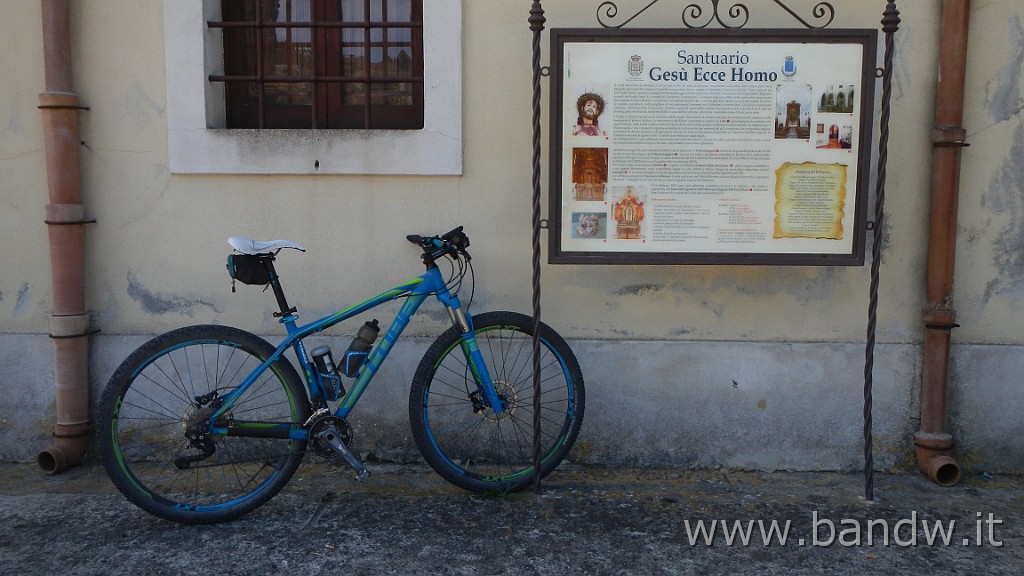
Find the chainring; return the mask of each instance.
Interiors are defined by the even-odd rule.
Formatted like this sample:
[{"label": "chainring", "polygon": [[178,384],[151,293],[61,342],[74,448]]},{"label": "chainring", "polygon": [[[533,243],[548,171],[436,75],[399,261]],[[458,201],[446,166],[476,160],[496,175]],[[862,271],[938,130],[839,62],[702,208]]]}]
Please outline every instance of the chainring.
[{"label": "chainring", "polygon": [[346,446],[350,446],[354,435],[352,426],[343,418],[329,414],[314,417],[309,427],[309,445],[312,449],[314,453],[326,459],[336,459],[340,455],[319,438],[320,433],[327,429],[329,426],[333,426],[339,435],[341,440]]}]

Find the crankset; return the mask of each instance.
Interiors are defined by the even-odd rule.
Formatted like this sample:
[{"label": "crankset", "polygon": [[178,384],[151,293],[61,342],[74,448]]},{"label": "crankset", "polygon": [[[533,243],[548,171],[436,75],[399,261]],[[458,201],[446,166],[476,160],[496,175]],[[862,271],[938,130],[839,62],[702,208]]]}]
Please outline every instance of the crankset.
[{"label": "crankset", "polygon": [[307,422],[309,430],[309,443],[315,453],[325,458],[331,459],[341,456],[356,472],[355,480],[362,481],[369,477],[369,472],[364,465],[349,447],[353,436],[353,430],[351,426],[345,419],[331,414],[324,408],[314,413]]}]

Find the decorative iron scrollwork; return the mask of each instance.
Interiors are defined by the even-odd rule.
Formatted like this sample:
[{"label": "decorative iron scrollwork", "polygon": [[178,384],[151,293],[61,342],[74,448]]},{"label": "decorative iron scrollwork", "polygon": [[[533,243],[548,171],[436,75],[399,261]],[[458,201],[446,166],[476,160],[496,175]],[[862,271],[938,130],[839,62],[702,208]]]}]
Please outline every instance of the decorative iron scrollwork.
[{"label": "decorative iron scrollwork", "polygon": [[778,5],[788,12],[792,16],[807,28],[824,28],[830,25],[834,19],[835,15],[835,9],[830,3],[822,1],[815,5],[812,10],[812,17],[820,23],[816,25],[803,19],[795,12],[784,4],[779,0],[772,0]]},{"label": "decorative iron scrollwork", "polygon": [[[705,0],[704,3],[692,3],[685,6],[681,14],[682,24],[688,28],[705,28],[715,22],[723,28],[743,28],[749,22],[750,10],[745,4],[738,2],[724,3],[720,0]],[[834,21],[835,9],[829,2],[823,1],[813,6],[810,20],[803,18],[781,0],[771,0],[788,13],[806,28],[826,28]],[[600,25],[606,28],[620,28],[624,27],[661,0],[652,0],[634,14],[617,23],[615,21],[619,14],[619,7],[614,1],[606,0],[599,5],[597,11],[597,19]]]},{"label": "decorative iron scrollwork", "polygon": [[[660,0],[653,0],[643,8],[632,16],[617,25],[609,23],[610,20],[618,16],[618,6],[613,1],[606,1],[599,5],[597,11],[597,18],[599,23],[606,28],[620,28],[626,25]],[[609,20],[609,21],[603,20],[602,15]]]},{"label": "decorative iron scrollwork", "polygon": [[712,10],[707,19],[700,23],[704,15],[704,8],[698,4],[691,4],[685,7],[682,16],[683,24],[689,28],[704,28],[713,22],[717,22],[724,28],[743,28],[749,20],[749,10],[744,4],[736,3],[730,6],[727,10],[728,20],[723,20],[720,11],[720,0],[712,0]]}]

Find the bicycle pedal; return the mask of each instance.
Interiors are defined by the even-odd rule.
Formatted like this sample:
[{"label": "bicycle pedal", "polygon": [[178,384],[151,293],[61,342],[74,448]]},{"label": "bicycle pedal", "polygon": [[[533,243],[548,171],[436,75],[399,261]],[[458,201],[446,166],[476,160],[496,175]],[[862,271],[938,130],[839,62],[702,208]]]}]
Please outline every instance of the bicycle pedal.
[{"label": "bicycle pedal", "polygon": [[335,452],[343,457],[356,473],[355,479],[360,482],[364,480],[369,476],[369,472],[361,461],[343,441],[337,430],[333,425],[329,425],[323,431],[318,434],[318,439]]}]

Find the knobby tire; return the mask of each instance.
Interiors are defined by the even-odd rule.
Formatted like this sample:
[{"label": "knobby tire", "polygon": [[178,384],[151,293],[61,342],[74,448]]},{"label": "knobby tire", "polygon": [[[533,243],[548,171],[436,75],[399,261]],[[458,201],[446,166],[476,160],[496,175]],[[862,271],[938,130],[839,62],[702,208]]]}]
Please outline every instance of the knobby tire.
[{"label": "knobby tire", "polygon": [[[210,435],[199,445],[188,437],[205,428],[199,425],[219,398],[224,398],[275,351],[266,341],[248,332],[226,326],[198,325],[167,332],[142,345],[118,367],[108,384],[99,405],[97,438],[100,458],[115,486],[133,503],[157,517],[188,524],[205,524],[235,519],[267,502],[287,483],[302,460],[306,441]],[[311,413],[302,381],[288,360],[280,359],[269,367],[235,403],[223,418],[233,422],[288,423],[300,428]]]},{"label": "knobby tire", "polygon": [[[532,485],[534,480],[532,317],[512,312],[491,312],[472,317],[475,337],[498,394],[510,407],[500,415],[482,403],[475,380],[462,348],[462,332],[453,327],[440,336],[426,352],[416,371],[410,393],[409,414],[415,442],[428,464],[446,480],[464,489],[479,493],[500,493],[518,491]],[[540,477],[547,477],[567,455],[579,433],[584,411],[584,384],[578,361],[563,338],[542,322],[540,326],[541,354],[541,453]]]}]

